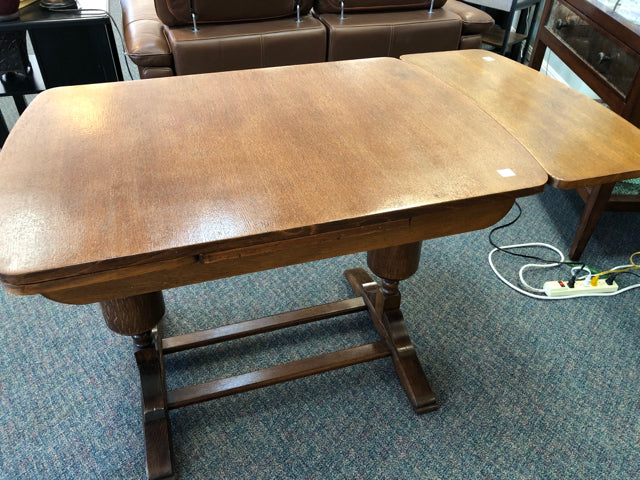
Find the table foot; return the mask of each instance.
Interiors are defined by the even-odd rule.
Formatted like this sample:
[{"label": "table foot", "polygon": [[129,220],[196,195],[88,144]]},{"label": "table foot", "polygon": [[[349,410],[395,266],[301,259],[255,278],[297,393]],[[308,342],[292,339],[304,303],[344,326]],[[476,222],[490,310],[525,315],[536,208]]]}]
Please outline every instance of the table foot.
[{"label": "table foot", "polygon": [[137,350],[135,356],[140,376],[142,396],[142,413],[146,452],[147,474],[149,480],[174,479],[170,426],[166,398],[164,367],[162,355],[161,341],[157,341],[158,335],[156,330],[133,336]]},{"label": "table foot", "polygon": [[345,271],[345,276],[354,292],[363,298],[367,307],[372,321],[378,332],[390,351],[394,366],[402,386],[415,412],[419,414],[433,411],[439,408],[434,394],[431,389],[408,333],[403,315],[400,309],[400,294],[398,290],[398,281],[392,282],[383,280],[381,287],[362,269],[353,269]]}]

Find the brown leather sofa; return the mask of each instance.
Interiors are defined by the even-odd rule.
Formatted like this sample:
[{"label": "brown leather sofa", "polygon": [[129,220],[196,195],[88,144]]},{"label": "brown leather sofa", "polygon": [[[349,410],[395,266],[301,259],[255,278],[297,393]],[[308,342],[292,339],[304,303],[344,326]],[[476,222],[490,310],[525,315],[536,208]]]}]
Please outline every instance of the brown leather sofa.
[{"label": "brown leather sofa", "polygon": [[137,65],[141,78],[146,78],[350,59],[386,56],[398,57],[403,54],[480,47],[482,33],[493,26],[493,19],[485,12],[455,0],[410,0],[155,0],[121,0],[125,44],[128,56]]}]

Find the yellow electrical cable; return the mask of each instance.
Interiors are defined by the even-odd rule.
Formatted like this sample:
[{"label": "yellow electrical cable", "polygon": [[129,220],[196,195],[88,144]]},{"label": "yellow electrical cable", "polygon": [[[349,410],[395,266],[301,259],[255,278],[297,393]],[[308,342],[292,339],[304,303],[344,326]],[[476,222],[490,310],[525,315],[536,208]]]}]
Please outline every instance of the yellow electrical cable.
[{"label": "yellow electrical cable", "polygon": [[619,273],[626,272],[631,270],[640,269],[640,266],[633,261],[633,257],[640,254],[640,250],[631,255],[629,260],[632,266],[624,269],[613,270],[603,271],[592,277],[590,282],[592,286],[597,286],[598,282],[600,276],[611,273]]}]

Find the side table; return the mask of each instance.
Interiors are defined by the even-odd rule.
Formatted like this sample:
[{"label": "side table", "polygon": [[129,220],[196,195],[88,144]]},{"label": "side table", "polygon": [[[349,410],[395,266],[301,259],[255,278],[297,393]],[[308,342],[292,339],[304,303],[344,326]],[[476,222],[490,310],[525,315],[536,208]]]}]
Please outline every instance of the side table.
[{"label": "side table", "polygon": [[[123,77],[110,18],[108,0],[82,0],[81,8],[52,11],[41,8],[38,1],[20,9],[18,18],[10,21],[0,22],[0,35],[26,31],[30,39],[34,54],[29,57],[34,74],[24,79],[17,78],[0,85],[0,96],[13,96],[19,114],[26,106],[22,95],[38,93],[47,88],[94,83],[121,81]],[[1,146],[9,131],[0,113],[0,144]]]},{"label": "side table", "polygon": [[[468,0],[468,2],[482,9],[488,8],[508,13],[502,27],[494,26],[483,37],[482,42],[495,48],[497,53],[504,55],[510,54],[510,57],[517,61],[524,62],[529,45],[533,37],[534,25],[542,0]],[[517,51],[513,50],[515,45],[519,47]],[[515,31],[511,31],[515,24]],[[519,16],[516,23],[517,12]]]},{"label": "side table", "polygon": [[[31,67],[29,75],[7,76],[5,81],[0,82],[0,97],[11,96],[15,104],[18,114],[22,114],[27,105],[24,96],[30,94],[38,93],[45,90],[45,85],[34,55],[28,56]],[[9,132],[9,130],[2,113],[0,111],[0,148],[4,143]]]},{"label": "side table", "polygon": [[[633,4],[624,0],[617,2],[605,0],[547,0],[531,57],[530,67],[540,70],[546,50],[551,50],[615,112],[636,126],[640,127],[640,27],[638,18],[626,18],[618,12],[618,8]],[[580,257],[605,210],[640,211],[640,198],[627,195],[623,196],[612,195],[615,186],[615,182],[578,190],[586,205],[568,255],[575,260]]]},{"label": "side table", "polygon": [[121,68],[109,15],[109,0],[83,0],[81,8],[55,11],[44,10],[37,2],[20,9],[18,19],[0,23],[0,33],[14,31],[27,31],[31,41],[37,62],[40,68],[46,88],[62,86],[118,81],[123,79]]}]

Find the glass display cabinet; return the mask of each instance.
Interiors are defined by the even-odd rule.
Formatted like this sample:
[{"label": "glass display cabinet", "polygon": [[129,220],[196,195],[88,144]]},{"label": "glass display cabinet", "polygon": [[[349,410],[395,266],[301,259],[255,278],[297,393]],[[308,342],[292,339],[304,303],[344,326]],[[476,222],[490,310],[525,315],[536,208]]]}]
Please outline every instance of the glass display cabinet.
[{"label": "glass display cabinet", "polygon": [[640,66],[640,6],[636,0],[548,0],[543,13],[530,64],[533,68],[540,69],[546,49],[550,49],[615,111],[636,125],[640,125],[640,80],[638,73]]}]

